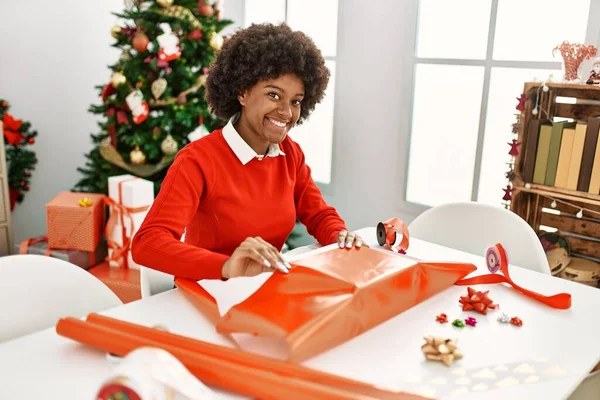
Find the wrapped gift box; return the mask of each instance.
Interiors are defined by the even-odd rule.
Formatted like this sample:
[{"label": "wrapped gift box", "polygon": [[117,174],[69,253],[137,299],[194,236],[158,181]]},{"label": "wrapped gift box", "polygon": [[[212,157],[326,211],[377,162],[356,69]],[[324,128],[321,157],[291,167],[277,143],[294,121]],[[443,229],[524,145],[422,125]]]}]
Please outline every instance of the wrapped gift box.
[{"label": "wrapped gift box", "polygon": [[[154,200],[154,183],[148,180],[138,178],[132,175],[127,174],[108,178],[109,197],[117,204],[122,207],[111,206],[111,216],[112,220],[107,227],[109,240],[119,247],[123,246],[123,237],[128,238],[130,244],[133,237],[141,225],[148,211]],[[109,263],[112,267],[121,265],[130,268],[139,269],[140,266],[132,260],[129,248],[126,253],[126,259],[116,259],[114,255],[115,249],[109,247]]]},{"label": "wrapped gift box", "polygon": [[220,293],[216,288],[226,292],[232,289],[224,282],[218,282],[210,293],[197,282],[176,278],[176,285],[216,326],[217,331],[234,341],[242,348],[251,352],[266,348],[269,356],[297,362],[305,360],[341,344],[437,294],[477,269],[473,264],[420,261],[385,250],[367,248],[347,250],[341,250],[334,245],[326,247],[293,263],[292,269],[286,274],[276,272],[266,280],[262,286],[243,301],[233,306],[222,316],[219,301]]},{"label": "wrapped gift box", "polygon": [[[94,194],[63,191],[46,204],[46,209],[48,244],[50,248],[70,250],[78,250],[86,252],[95,252],[103,236],[105,217],[105,196],[101,194]],[[88,198],[88,202],[82,200]]]},{"label": "wrapped gift box", "polygon": [[106,261],[89,269],[88,272],[100,280],[116,294],[123,303],[127,303],[141,299],[141,290],[140,271],[132,269],[118,268],[110,267]]},{"label": "wrapped gift box", "polygon": [[104,262],[107,256],[107,243],[102,239],[94,252],[86,252],[78,250],[60,249],[51,249],[48,255],[48,242],[46,236],[41,236],[36,238],[25,240],[19,244],[15,244],[15,254],[25,254],[46,255],[66,261],[76,265],[86,270],[94,266]]}]

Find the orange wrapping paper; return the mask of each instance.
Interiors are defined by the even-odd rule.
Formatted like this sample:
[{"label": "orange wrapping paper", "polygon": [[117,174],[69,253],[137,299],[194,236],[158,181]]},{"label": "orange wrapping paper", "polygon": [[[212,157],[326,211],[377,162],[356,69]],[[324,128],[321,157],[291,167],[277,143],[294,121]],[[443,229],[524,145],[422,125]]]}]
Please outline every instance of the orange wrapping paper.
[{"label": "orange wrapping paper", "polygon": [[[63,191],[46,204],[48,247],[58,249],[67,249],[94,252],[102,238],[105,218],[105,196],[100,194],[69,192]],[[79,201],[84,198],[90,199],[92,204],[86,207],[80,206]]]},{"label": "orange wrapping paper", "polygon": [[[477,269],[473,264],[455,263],[433,263],[418,261],[386,251],[367,248],[346,250],[336,248],[309,256],[293,263],[292,270],[287,274],[276,272],[250,297],[230,309],[217,323],[217,331],[224,334],[245,333],[279,341],[287,351],[286,360],[302,361],[342,343],[395,316],[447,288]],[[198,308],[214,319],[216,303],[197,283],[176,278],[176,285],[185,292]]]},{"label": "orange wrapping paper", "polygon": [[141,289],[140,270],[121,268],[111,267],[106,261],[100,264],[89,269],[88,272],[90,273],[99,279],[115,293],[123,303],[127,303],[141,299]]},{"label": "orange wrapping paper", "polygon": [[424,398],[412,394],[388,392],[360,382],[349,380],[299,366],[287,366],[282,362],[272,361],[260,356],[252,356],[235,349],[230,349],[166,332],[96,315],[90,315],[87,322],[74,318],[63,318],[57,324],[56,331],[60,335],[117,355],[123,356],[137,348],[145,346],[157,347],[167,351],[180,360],[190,372],[207,384],[265,400],[288,398],[293,395],[293,399],[322,399],[326,400],[351,399],[363,400],[390,399],[415,400]]}]

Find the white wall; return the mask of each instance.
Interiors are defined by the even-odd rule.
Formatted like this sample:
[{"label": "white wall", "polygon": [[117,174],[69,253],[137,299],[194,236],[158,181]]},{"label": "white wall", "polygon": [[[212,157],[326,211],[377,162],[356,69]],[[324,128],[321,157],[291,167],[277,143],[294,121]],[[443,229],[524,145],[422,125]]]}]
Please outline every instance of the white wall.
[{"label": "white wall", "polygon": [[38,137],[33,148],[38,158],[36,170],[32,172],[31,189],[26,195],[23,203],[17,205],[12,217],[14,238],[16,242],[26,238],[45,233],[45,205],[58,191],[70,189],[80,177],[75,168],[84,164],[84,155],[91,147],[89,134],[96,131],[95,116],[86,112],[91,103],[99,103],[99,98],[94,86],[108,82],[110,75],[106,66],[118,58],[119,52],[109,46],[111,41],[110,30],[117,18],[110,14],[111,10],[118,11],[122,9],[123,0],[96,0],[90,1],[62,0],[51,2],[40,0],[30,0],[21,2],[9,1],[0,2],[0,13],[3,17],[0,30],[0,95],[12,104],[11,112],[14,116],[31,122],[32,128],[38,130]]},{"label": "white wall", "polygon": [[334,130],[334,155],[333,184],[330,193],[326,196],[339,210],[351,229],[375,225],[378,221],[396,216],[408,223],[416,216],[415,210],[408,210],[402,202],[408,140],[408,113],[410,101],[410,80],[407,73],[412,67],[417,0],[381,0],[369,2],[357,0],[339,0],[339,13],[337,84]]},{"label": "white wall", "polygon": [[[84,156],[92,147],[89,134],[97,131],[96,116],[86,111],[91,104],[99,104],[99,96],[94,86],[108,83],[110,76],[108,65],[114,63],[119,57],[119,50],[109,46],[113,41],[109,31],[119,21],[110,11],[121,12],[124,8],[124,0],[59,0],[51,2],[40,0],[21,1],[0,1],[0,10],[0,97],[7,99],[12,105],[11,112],[16,117],[30,121],[38,133],[36,144],[32,146],[39,160],[36,170],[32,172],[31,189],[26,195],[24,203],[18,204],[12,216],[14,242],[46,233],[45,204],[61,190],[70,190],[80,177],[75,168],[84,165]],[[225,3],[225,17],[238,20],[243,11],[242,2],[231,1],[229,5]]]}]

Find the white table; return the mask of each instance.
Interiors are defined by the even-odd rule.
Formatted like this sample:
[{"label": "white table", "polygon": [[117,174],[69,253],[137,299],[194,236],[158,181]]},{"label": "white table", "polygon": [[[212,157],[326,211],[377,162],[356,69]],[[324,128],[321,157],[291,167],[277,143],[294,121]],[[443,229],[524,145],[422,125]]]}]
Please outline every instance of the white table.
[{"label": "white table", "polygon": [[[564,399],[571,393],[600,359],[600,351],[596,345],[599,326],[597,308],[600,303],[600,290],[511,266],[511,276],[519,285],[546,294],[568,292],[572,294],[572,307],[568,310],[555,310],[525,297],[506,285],[476,285],[477,290],[490,290],[490,296],[507,313],[520,316],[524,323],[521,328],[497,322],[495,313],[484,315],[461,312],[457,299],[467,291],[465,286],[453,286],[392,319],[345,343],[305,362],[306,366],[364,381],[385,385],[397,389],[415,388],[415,379],[435,375],[437,383],[465,377],[456,374],[501,364],[521,363],[547,356],[567,369],[568,375],[563,378],[454,396],[463,399]],[[101,352],[57,335],[51,328],[0,345],[0,397],[26,399],[53,398],[93,399],[100,384],[111,372],[114,366]],[[146,325],[164,324],[170,331],[228,346],[229,342],[215,333],[214,328],[178,289],[109,310],[102,314]],[[437,335],[457,338],[459,347],[465,357],[450,368],[438,363],[425,361],[420,348],[424,335]],[[475,274],[488,273],[483,258],[412,238],[408,254],[429,261],[450,261],[471,262],[479,268]],[[266,276],[239,279],[226,282],[211,282],[206,287],[223,295],[223,304],[235,302],[242,292],[251,292]],[[451,319],[475,316],[478,321],[477,327],[456,328],[450,325],[435,323],[435,316],[443,312]],[[362,231],[362,237],[373,245],[375,241],[373,228]],[[440,388],[430,381],[416,385],[422,388]],[[242,398],[232,394],[220,391],[222,398]]]}]

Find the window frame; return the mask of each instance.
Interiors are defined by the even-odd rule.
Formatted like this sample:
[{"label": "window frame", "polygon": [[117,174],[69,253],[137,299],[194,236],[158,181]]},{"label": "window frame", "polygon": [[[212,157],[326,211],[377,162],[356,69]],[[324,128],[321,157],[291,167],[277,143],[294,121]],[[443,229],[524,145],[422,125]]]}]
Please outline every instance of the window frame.
[{"label": "window frame", "polygon": [[[471,201],[477,201],[479,188],[483,149],[492,69],[497,67],[512,68],[523,68],[557,70],[562,69],[562,61],[519,61],[493,60],[493,53],[499,0],[492,0],[491,4],[487,46],[485,59],[480,60],[468,59],[425,58],[416,56],[416,48],[418,36],[418,17],[420,9],[420,0],[413,2],[415,18],[411,21],[410,36],[405,39],[414,45],[409,47],[410,54],[406,54],[404,69],[408,74],[409,90],[405,93],[408,106],[404,112],[407,123],[406,128],[407,135],[404,153],[404,161],[402,175],[403,179],[400,196],[400,211],[412,214],[419,214],[432,207],[430,206],[408,200],[408,181],[410,165],[410,150],[412,134],[414,97],[415,93],[415,76],[417,65],[424,64],[466,66],[479,66],[484,67],[483,85],[476,148],[476,154],[473,172],[473,184],[471,190]],[[592,43],[598,47],[600,43],[600,0],[590,0],[590,6],[586,32],[585,43]],[[498,205],[502,205],[499,200]]]}]

